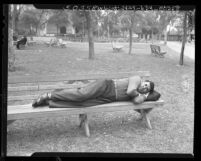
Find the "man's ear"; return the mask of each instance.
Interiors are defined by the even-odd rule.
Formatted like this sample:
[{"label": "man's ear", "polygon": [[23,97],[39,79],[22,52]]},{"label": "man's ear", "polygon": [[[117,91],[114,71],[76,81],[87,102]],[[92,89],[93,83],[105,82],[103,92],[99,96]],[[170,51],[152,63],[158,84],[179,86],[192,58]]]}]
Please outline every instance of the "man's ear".
[{"label": "man's ear", "polygon": [[129,77],[128,81],[128,85],[127,92],[125,92],[129,95],[131,95],[133,90],[137,89],[141,82],[141,77],[139,76],[132,76],[134,77]]}]

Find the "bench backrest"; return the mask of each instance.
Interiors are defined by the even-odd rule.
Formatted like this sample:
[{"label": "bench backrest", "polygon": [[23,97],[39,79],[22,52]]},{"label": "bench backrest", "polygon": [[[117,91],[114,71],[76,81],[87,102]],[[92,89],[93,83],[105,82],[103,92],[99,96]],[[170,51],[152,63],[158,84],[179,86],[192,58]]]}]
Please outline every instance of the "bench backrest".
[{"label": "bench backrest", "polygon": [[118,42],[116,42],[112,41],[112,48],[122,48],[123,46]]},{"label": "bench backrest", "polygon": [[[150,77],[150,72],[146,71],[139,71],[135,72],[126,72],[109,74],[95,74],[81,75],[63,76],[59,77],[51,76],[46,77],[46,78],[42,77],[38,77],[33,79],[30,78],[32,77],[25,77],[22,82],[19,77],[8,77],[8,104],[19,104],[20,102],[29,103],[40,94],[44,93],[45,92],[51,91],[55,89],[74,88],[86,86],[87,84],[88,83],[97,79],[103,78],[112,79],[120,79],[127,78],[134,75],[138,75],[142,77],[144,79],[148,79],[146,78]],[[35,79],[39,80],[36,82],[32,82],[29,80],[37,80]],[[47,80],[52,80],[50,81],[45,81]]]},{"label": "bench backrest", "polygon": [[150,45],[152,53],[156,53],[160,54],[160,46],[154,45]]}]

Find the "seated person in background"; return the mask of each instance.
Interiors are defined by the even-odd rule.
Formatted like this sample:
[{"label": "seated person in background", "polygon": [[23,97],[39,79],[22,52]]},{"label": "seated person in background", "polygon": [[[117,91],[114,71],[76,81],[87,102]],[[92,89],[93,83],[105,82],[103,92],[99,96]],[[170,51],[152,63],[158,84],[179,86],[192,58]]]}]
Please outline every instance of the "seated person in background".
[{"label": "seated person in background", "polygon": [[84,87],[72,89],[59,89],[43,94],[33,101],[32,106],[35,108],[39,106],[49,105],[50,108],[77,108],[93,106],[118,101],[131,101],[135,104],[139,104],[145,101],[157,101],[160,97],[160,93],[154,90],[154,82],[147,80],[143,81],[140,76],[134,76],[127,79],[118,79],[114,80],[110,79],[100,79],[88,84]]},{"label": "seated person in background", "polygon": [[26,36],[22,36],[24,37],[18,41],[17,42],[17,49],[20,49],[20,45],[25,45],[27,42],[27,37]]},{"label": "seated person in background", "polygon": [[13,34],[13,41],[17,41],[18,39],[18,38],[17,34]]}]

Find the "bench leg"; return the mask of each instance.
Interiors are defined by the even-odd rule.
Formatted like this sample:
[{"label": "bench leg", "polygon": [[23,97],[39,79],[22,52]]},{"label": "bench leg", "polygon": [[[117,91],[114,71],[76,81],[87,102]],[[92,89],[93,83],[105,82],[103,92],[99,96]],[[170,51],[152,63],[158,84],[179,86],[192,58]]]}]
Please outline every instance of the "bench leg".
[{"label": "bench leg", "polygon": [[86,136],[89,137],[90,135],[89,127],[88,122],[87,116],[86,114],[86,118],[84,122],[84,128]]},{"label": "bench leg", "polygon": [[90,132],[88,122],[87,115],[85,114],[80,114],[79,116],[80,120],[80,124],[79,127],[82,127],[84,124],[84,128],[86,136],[89,137],[90,136]]},{"label": "bench leg", "polygon": [[7,120],[7,126],[14,122],[16,120]]},{"label": "bench leg", "polygon": [[[141,113],[140,109],[136,109],[135,111],[141,114]],[[142,120],[143,119],[142,114],[138,120]]]},{"label": "bench leg", "polygon": [[79,114],[79,118],[80,122],[79,127],[81,128],[83,126],[84,120],[85,115],[83,114]]},{"label": "bench leg", "polygon": [[142,117],[145,121],[146,125],[149,129],[153,129],[152,128],[149,117],[148,118],[147,112],[143,111],[145,110],[140,110],[140,112],[142,116]]},{"label": "bench leg", "polygon": [[[144,113],[148,114],[153,108],[149,108],[147,109],[143,109]],[[134,110],[142,115],[141,116],[139,119],[140,120],[144,119],[143,118],[143,115],[141,114],[141,110],[139,109]]]}]

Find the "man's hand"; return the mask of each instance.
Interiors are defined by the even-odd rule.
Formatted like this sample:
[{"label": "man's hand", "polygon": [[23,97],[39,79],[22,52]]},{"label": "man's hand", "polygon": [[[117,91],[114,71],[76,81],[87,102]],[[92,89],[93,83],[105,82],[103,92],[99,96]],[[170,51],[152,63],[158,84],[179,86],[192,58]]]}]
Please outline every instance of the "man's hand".
[{"label": "man's hand", "polygon": [[143,95],[136,96],[138,97],[133,98],[133,100],[132,100],[134,104],[139,104],[143,103],[146,99],[146,96],[142,94]]},{"label": "man's hand", "polygon": [[137,89],[132,90],[130,93],[128,93],[129,96],[134,98],[135,97],[139,96],[139,91],[138,93]]}]

